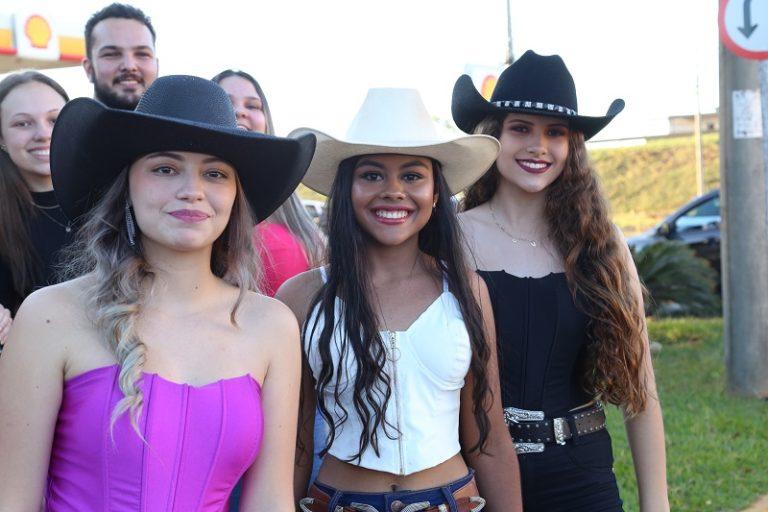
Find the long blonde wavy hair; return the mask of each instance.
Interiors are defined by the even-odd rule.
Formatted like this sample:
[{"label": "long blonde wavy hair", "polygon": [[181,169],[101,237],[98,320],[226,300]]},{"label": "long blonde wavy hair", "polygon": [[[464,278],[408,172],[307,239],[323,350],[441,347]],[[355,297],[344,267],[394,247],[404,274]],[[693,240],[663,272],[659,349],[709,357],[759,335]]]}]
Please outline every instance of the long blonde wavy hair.
[{"label": "long blonde wavy hair", "polygon": [[[633,291],[633,275],[627,264],[621,239],[608,214],[608,207],[599,185],[597,175],[589,162],[584,136],[581,132],[571,130],[568,139],[568,154],[561,176],[546,189],[545,213],[550,235],[564,261],[567,281],[578,305],[589,318],[588,333],[589,344],[587,359],[583,368],[583,379],[586,390],[615,405],[622,405],[630,416],[645,410],[647,399],[647,383],[642,369],[648,352],[646,345],[644,307]],[[491,200],[496,191],[501,177],[495,163],[490,170],[476,183],[467,190],[461,206],[464,212]],[[500,137],[503,117],[489,116],[478,123],[473,133]]]},{"label": "long blonde wavy hair", "polygon": [[[138,333],[137,324],[154,284],[154,273],[144,256],[140,237],[137,233],[136,246],[131,246],[127,236],[125,206],[129,198],[128,187],[128,167],[118,175],[114,183],[89,214],[65,260],[69,266],[64,272],[67,278],[90,274],[86,295],[92,321],[115,356],[120,367],[119,386],[124,396],[114,408],[111,418],[111,427],[120,415],[128,411],[133,429],[142,437],[138,424],[143,402],[143,395],[139,386],[147,350]],[[214,275],[239,288],[240,292],[230,314],[231,324],[236,325],[236,313],[248,290],[257,291],[261,276],[261,269],[252,247],[251,234],[255,221],[238,179],[237,192],[229,221],[222,235],[213,243],[211,269]]]}]

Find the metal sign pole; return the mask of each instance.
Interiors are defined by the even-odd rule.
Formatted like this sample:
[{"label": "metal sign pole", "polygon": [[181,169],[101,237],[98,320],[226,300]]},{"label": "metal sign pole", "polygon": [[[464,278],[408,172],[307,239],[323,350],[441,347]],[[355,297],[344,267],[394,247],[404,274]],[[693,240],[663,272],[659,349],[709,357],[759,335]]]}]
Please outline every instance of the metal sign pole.
[{"label": "metal sign pole", "polygon": [[722,212],[722,262],[725,357],[729,391],[740,395],[768,398],[768,256],[768,135],[768,2],[753,2],[749,0],[720,0],[719,26],[722,45],[720,51],[720,161]]},{"label": "metal sign pole", "polygon": [[759,66],[760,88],[762,119],[763,135],[762,139],[763,155],[765,175],[765,192],[766,214],[766,230],[768,230],[768,61],[762,59]]}]

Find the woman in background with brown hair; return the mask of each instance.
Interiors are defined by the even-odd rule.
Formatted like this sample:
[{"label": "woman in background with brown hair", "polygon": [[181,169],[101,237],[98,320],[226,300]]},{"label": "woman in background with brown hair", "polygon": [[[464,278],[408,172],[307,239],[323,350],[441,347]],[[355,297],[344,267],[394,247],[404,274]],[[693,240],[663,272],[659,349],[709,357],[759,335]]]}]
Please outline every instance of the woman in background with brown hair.
[{"label": "woman in background with brown hair", "polygon": [[10,323],[10,318],[27,295],[37,288],[53,283],[55,256],[59,249],[71,241],[72,227],[59,206],[54,194],[50,173],[49,154],[52,130],[60,110],[69,99],[62,87],[52,79],[36,71],[26,71],[10,75],[0,82],[0,343],[4,342]]},{"label": "woman in background with brown hair", "polygon": [[466,192],[461,218],[471,257],[489,288],[497,326],[503,407],[520,462],[524,505],[526,511],[612,511],[623,510],[612,466],[611,439],[605,427],[605,415],[600,399],[623,408],[636,471],[642,511],[668,511],[663,423],[649,351],[640,283],[628,247],[608,217],[606,203],[588,160],[585,143],[623,109],[624,101],[615,100],[604,117],[579,116],[573,79],[559,56],[544,57],[529,51],[502,73],[489,103],[477,92],[468,76],[459,78],[453,92],[453,118],[464,132],[493,135],[501,142],[501,151],[492,169]]},{"label": "woman in background with brown hair", "polygon": [[[325,245],[320,231],[307,212],[299,199],[298,194],[294,192],[266,221],[256,227],[254,241],[261,257],[264,270],[262,290],[265,294],[272,296],[283,282],[291,277],[321,264]],[[226,91],[235,109],[238,125],[242,129],[274,135],[274,125],[267,100],[258,82],[249,74],[244,71],[228,69],[218,74],[211,79]]]}]

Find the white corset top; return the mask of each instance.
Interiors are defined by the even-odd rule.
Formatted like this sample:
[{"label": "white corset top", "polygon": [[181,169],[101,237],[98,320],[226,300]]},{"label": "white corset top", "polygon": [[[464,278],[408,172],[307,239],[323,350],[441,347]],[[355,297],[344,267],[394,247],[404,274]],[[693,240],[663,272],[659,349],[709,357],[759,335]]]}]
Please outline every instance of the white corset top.
[{"label": "white corset top", "polygon": [[[360,459],[351,462],[369,469],[400,475],[406,475],[436,466],[460,452],[459,419],[460,393],[470,365],[472,350],[458,302],[444,280],[443,291],[405,331],[381,331],[381,336],[387,347],[388,357],[384,368],[390,379],[391,395],[385,411],[386,422],[397,429],[380,427],[377,432],[379,457],[369,444]],[[318,397],[332,416],[337,426],[335,439],[328,452],[340,460],[347,461],[357,455],[362,424],[355,410],[353,399],[356,363],[350,346],[342,353],[341,336],[343,328],[339,319],[342,301],[336,297],[336,327],[331,340],[331,355],[335,371],[322,397]],[[314,378],[317,383],[321,369],[321,360],[317,345],[323,322],[322,317],[314,324],[319,311],[316,306],[308,318],[307,338],[304,342],[304,349]],[[336,375],[340,367],[341,373],[338,386],[340,403],[347,412],[347,418],[343,421],[344,413],[335,403]]]}]

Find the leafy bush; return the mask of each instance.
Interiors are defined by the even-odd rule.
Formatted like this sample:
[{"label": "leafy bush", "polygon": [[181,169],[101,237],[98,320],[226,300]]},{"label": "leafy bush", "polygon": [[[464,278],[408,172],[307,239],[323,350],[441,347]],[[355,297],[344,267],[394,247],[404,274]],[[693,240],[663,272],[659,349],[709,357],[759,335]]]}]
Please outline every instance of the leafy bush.
[{"label": "leafy bush", "polygon": [[647,246],[638,252],[633,251],[633,255],[640,279],[648,290],[649,297],[646,303],[646,314],[657,316],[718,316],[721,312],[720,300],[715,291],[717,275],[704,259],[698,257],[691,248],[679,243],[668,241],[662,241]]}]

